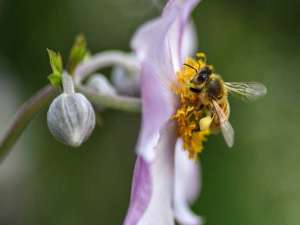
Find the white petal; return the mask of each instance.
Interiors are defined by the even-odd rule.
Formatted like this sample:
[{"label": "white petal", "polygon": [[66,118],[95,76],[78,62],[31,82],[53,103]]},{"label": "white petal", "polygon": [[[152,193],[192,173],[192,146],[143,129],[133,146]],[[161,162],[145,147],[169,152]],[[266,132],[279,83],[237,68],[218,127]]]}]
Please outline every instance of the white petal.
[{"label": "white petal", "polygon": [[143,104],[143,112],[142,129],[137,147],[139,154],[144,154],[145,159],[152,160],[154,156],[153,148],[159,137],[159,132],[162,127],[172,116],[177,106],[177,99],[171,91],[171,85],[175,82],[176,72],[181,64],[181,47],[186,24],[187,24],[189,15],[194,6],[198,3],[198,0],[170,0],[164,10],[162,16],[147,23],[140,28],[135,35],[132,41],[132,46],[141,64],[141,93]]},{"label": "white petal", "polygon": [[157,84],[157,80],[151,75],[151,71],[147,70],[146,65],[142,68],[145,69],[141,78],[142,86],[141,92],[143,105],[142,106],[143,113],[142,118],[142,124],[138,142],[137,147],[138,154],[143,154],[145,159],[149,161],[153,160],[155,156],[154,148],[157,143],[159,139],[160,134],[159,133],[161,129],[169,120],[174,112],[175,108],[172,103],[168,102],[171,97],[167,97],[162,87]]},{"label": "white petal", "polygon": [[[143,107],[142,126],[137,147],[139,158],[138,163],[140,164],[142,158],[142,166],[138,165],[134,175],[131,203],[125,221],[125,225],[174,225],[173,196],[174,198],[174,150],[176,139],[176,132],[175,127],[171,126],[169,122],[172,115],[176,109],[177,100],[171,91],[171,87],[172,83],[175,79],[176,71],[181,62],[181,47],[183,32],[192,8],[198,3],[198,0],[170,0],[164,10],[162,16],[143,25],[138,31],[134,37],[132,42],[132,46],[141,64],[141,92]],[[144,177],[144,179],[136,178],[138,177]],[[138,174],[145,174],[144,176]]]},{"label": "white petal", "polygon": [[135,166],[133,179],[132,186],[131,197],[130,202],[130,206],[128,210],[127,215],[125,219],[124,225],[133,225],[137,224],[143,215],[147,208],[149,204],[152,192],[152,181],[150,173],[150,165],[142,156],[138,156]]},{"label": "white petal", "polygon": [[170,0],[164,10],[162,16],[147,23],[140,28],[135,34],[131,44],[133,49],[135,50],[139,59],[143,62],[149,62],[149,64],[153,66],[154,77],[155,76],[169,89],[169,83],[174,81],[176,73],[182,63],[183,56],[182,53],[182,48],[185,32],[191,31],[186,26],[188,22],[188,18],[191,11],[200,0]]},{"label": "white petal", "polygon": [[133,183],[132,197],[131,198],[130,206],[124,225],[174,225],[174,219],[172,205],[174,182],[174,151],[176,140],[174,129],[175,129],[174,124],[168,124],[163,129],[158,143],[155,147],[156,154],[154,159],[151,163],[143,159],[143,156],[139,156],[137,163],[141,164],[136,167]]},{"label": "white petal", "polygon": [[182,141],[183,140],[179,139],[176,144],[175,157],[175,181],[174,204],[174,212],[176,220],[182,225],[197,225],[202,224],[201,217],[194,214],[190,208],[189,204],[193,203],[193,202],[198,196],[200,189],[200,172],[199,163],[188,158],[188,154],[183,150]]},{"label": "white petal", "polygon": [[197,49],[197,34],[195,26],[193,22],[191,21],[190,21],[185,28],[182,45],[182,57],[181,61],[182,61],[187,57],[192,56],[196,53]]}]

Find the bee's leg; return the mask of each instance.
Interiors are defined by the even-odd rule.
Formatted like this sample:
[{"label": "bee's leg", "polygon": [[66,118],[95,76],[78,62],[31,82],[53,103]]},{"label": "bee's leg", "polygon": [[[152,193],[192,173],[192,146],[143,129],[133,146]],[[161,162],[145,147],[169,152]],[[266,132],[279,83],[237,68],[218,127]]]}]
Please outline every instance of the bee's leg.
[{"label": "bee's leg", "polygon": [[197,89],[197,88],[190,87],[189,89],[191,89],[189,90],[195,93],[201,93],[201,89]]}]

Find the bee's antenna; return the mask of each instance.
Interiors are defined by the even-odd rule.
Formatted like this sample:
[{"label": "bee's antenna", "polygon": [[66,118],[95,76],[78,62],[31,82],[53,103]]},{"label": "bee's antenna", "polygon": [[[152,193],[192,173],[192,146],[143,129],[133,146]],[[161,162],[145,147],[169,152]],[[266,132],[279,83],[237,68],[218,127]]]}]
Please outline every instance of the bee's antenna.
[{"label": "bee's antenna", "polygon": [[192,69],[194,69],[197,74],[198,72],[198,70],[192,66],[188,64],[184,63],[183,65],[184,65]]}]

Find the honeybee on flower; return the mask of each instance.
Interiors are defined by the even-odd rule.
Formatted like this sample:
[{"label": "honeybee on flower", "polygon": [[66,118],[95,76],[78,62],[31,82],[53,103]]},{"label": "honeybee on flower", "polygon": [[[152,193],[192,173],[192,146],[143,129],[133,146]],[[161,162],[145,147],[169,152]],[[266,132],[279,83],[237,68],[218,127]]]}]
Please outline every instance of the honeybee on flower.
[{"label": "honeybee on flower", "polygon": [[208,64],[204,53],[197,53],[197,59],[189,58],[184,63],[182,68],[177,74],[177,81],[173,88],[174,92],[180,97],[180,106],[173,117],[177,122],[179,136],[184,140],[184,147],[189,153],[190,158],[195,158],[198,153],[202,151],[203,147],[203,142],[206,136],[212,133],[215,134],[221,131],[228,147],[232,147],[234,143],[234,131],[229,121],[230,109],[228,98],[230,94],[236,94],[241,97],[245,98],[249,100],[254,100],[266,94],[267,90],[263,84],[256,82],[224,82],[220,75],[216,73],[213,66]]}]

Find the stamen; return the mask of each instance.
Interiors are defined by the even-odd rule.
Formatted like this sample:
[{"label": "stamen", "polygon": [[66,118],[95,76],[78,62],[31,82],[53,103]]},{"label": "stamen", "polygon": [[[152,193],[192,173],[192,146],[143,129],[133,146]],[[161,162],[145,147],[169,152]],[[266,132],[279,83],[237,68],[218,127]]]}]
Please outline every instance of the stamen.
[{"label": "stamen", "polygon": [[191,87],[190,83],[191,81],[197,73],[199,71],[206,66],[206,58],[204,53],[197,53],[197,59],[189,58],[186,59],[184,65],[181,70],[177,74],[177,81],[176,85],[173,85],[172,89],[179,99],[180,104],[178,109],[175,114],[172,118],[177,122],[178,132],[178,136],[182,138],[183,142],[184,149],[188,152],[189,158],[196,159],[199,153],[201,153],[203,149],[203,144],[206,140],[206,138],[210,133],[209,126],[203,126],[203,121],[201,126],[206,128],[201,130],[200,124],[200,120],[209,116],[207,113],[207,106],[204,106],[201,102],[200,93],[193,92],[190,88]]}]

